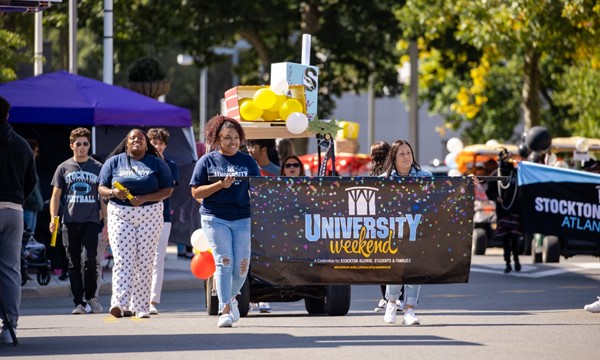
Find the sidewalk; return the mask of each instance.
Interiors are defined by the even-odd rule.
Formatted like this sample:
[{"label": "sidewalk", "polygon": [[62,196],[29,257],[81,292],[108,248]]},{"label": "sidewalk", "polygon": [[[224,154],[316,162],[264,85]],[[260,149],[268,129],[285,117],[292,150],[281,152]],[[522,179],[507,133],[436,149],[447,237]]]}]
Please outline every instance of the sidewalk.
[{"label": "sidewalk", "polygon": [[[177,257],[176,245],[169,245],[167,249],[167,254],[165,262],[165,270],[163,284],[163,291],[193,289],[201,289],[204,283],[190,272],[190,263],[191,259]],[[36,298],[70,296],[70,288],[68,279],[63,281],[59,280],[57,275],[51,272],[51,279],[49,284],[44,286],[39,284],[36,277],[38,270],[32,270],[28,273],[31,279],[22,287],[22,299],[31,299]],[[112,291],[111,286],[112,273],[110,268],[103,267],[103,277],[100,286],[100,295],[110,295]],[[103,265],[107,264],[103,261]]]}]

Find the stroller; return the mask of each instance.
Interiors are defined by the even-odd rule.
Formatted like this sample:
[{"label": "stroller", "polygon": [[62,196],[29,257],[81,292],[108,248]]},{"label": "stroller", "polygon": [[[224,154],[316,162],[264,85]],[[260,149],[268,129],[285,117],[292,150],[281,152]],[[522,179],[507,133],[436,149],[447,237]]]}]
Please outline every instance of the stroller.
[{"label": "stroller", "polygon": [[40,285],[48,285],[50,281],[50,262],[47,258],[46,253],[46,246],[35,239],[32,233],[25,231],[23,235],[21,254],[21,286],[25,285],[30,278],[28,274],[28,268],[38,268],[37,276],[37,280]]}]

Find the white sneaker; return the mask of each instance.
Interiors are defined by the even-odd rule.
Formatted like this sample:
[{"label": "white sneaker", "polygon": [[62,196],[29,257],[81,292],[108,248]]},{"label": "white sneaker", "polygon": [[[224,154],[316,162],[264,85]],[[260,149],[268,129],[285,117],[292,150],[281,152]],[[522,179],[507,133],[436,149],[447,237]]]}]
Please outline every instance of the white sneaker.
[{"label": "white sneaker", "polygon": [[386,300],[382,298],[379,302],[377,306],[377,307],[374,308],[375,313],[376,312],[385,311],[386,306],[387,302]]},{"label": "white sneaker", "polygon": [[232,318],[233,323],[237,322],[238,321],[240,317],[239,306],[238,302],[235,298],[235,297],[231,300],[230,305],[230,314]]},{"label": "white sneaker", "polygon": [[83,305],[79,304],[72,310],[71,314],[77,315],[82,314],[86,314],[86,311]]},{"label": "white sneaker", "polygon": [[406,310],[405,309],[405,305],[404,301],[400,300],[397,300],[396,303],[398,308],[397,309],[398,312]]},{"label": "white sneaker", "polygon": [[90,312],[93,313],[101,313],[103,309],[102,305],[100,303],[97,298],[94,298],[87,300],[88,305],[90,309],[89,313]]},{"label": "white sneaker", "polygon": [[154,304],[150,304],[149,309],[149,314],[152,315],[158,315],[159,313],[155,305]]},{"label": "white sneaker", "polygon": [[250,303],[249,307],[249,311],[251,312],[257,310],[258,308],[258,303]]},{"label": "white sneaker", "polygon": [[416,317],[412,308],[410,308],[406,310],[404,315],[402,324],[405,325],[419,325],[420,323],[419,319]]},{"label": "white sneaker", "polygon": [[598,298],[598,301],[595,302],[584,306],[584,310],[588,311],[592,313],[600,313],[600,295]]},{"label": "white sneaker", "polygon": [[224,314],[220,316],[218,322],[218,327],[232,327],[233,323],[233,319],[231,315],[229,314]]},{"label": "white sneaker", "polygon": [[270,304],[267,302],[260,302],[259,305],[259,311],[262,313],[269,313],[271,309]]},{"label": "white sneaker", "polygon": [[[13,344],[13,340],[9,330],[7,327],[6,329],[2,329],[0,332],[0,344]],[[15,336],[16,338],[17,330],[13,328],[13,331],[15,332]]]},{"label": "white sneaker", "polygon": [[397,306],[396,302],[388,301],[386,307],[386,309],[384,317],[384,321],[388,323],[392,324],[396,323],[396,314]]},{"label": "white sneaker", "polygon": [[150,314],[147,312],[136,312],[136,318],[150,318]]}]

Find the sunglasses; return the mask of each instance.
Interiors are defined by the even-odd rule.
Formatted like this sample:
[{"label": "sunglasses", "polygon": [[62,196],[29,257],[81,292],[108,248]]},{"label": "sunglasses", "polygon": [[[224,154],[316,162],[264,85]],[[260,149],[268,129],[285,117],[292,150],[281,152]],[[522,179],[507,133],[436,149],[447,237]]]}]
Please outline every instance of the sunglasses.
[{"label": "sunglasses", "polygon": [[82,142],[78,142],[74,143],[76,147],[84,146],[86,147],[90,145],[90,143],[86,141],[87,142],[80,143]]},{"label": "sunglasses", "polygon": [[300,164],[298,163],[287,163],[283,166],[287,169],[292,168],[290,167],[299,168],[300,166]]}]

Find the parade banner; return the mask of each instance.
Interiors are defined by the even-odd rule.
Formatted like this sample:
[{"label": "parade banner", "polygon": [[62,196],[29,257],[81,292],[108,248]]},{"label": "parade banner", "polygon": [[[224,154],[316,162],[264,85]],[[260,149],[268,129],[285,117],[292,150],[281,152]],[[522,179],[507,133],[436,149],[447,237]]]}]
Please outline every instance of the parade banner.
[{"label": "parade banner", "polygon": [[594,240],[600,240],[600,175],[577,170],[558,168],[522,161],[518,169],[518,185],[521,190],[521,202],[523,230],[528,233],[538,233],[566,238]]},{"label": "parade banner", "polygon": [[468,282],[470,265],[473,224],[474,192],[472,181],[466,178],[434,178],[322,177],[258,177],[250,179],[252,219],[252,271],[254,276],[274,285],[345,284],[435,284]]}]

